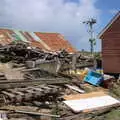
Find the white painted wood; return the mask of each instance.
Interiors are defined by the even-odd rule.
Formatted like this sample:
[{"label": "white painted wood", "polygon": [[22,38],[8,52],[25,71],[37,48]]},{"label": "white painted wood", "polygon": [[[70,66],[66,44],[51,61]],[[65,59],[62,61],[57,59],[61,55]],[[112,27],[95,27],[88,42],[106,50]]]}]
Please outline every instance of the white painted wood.
[{"label": "white painted wood", "polygon": [[86,93],[84,92],[86,91],[82,90],[76,86],[72,86],[67,84],[68,85],[64,85],[71,89],[76,91],[80,93]]},{"label": "white painted wood", "polygon": [[108,95],[105,96],[95,97],[83,99],[75,100],[68,100],[63,102],[75,112],[79,112],[85,110],[91,109],[95,109],[100,107],[104,107],[112,105],[119,103],[120,103],[119,101],[112,97]]}]

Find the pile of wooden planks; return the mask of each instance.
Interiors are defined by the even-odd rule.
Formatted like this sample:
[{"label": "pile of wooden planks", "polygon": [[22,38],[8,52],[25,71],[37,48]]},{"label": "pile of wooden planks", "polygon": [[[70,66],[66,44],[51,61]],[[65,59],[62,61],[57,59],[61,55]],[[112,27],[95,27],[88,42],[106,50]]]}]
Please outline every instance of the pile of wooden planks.
[{"label": "pile of wooden planks", "polygon": [[[0,61],[3,62],[16,61],[16,63],[26,63],[26,66],[30,68],[35,68],[33,67],[39,66],[43,68],[47,68],[45,69],[49,71],[49,68],[50,70],[51,66],[55,66],[53,68],[55,72],[63,71],[67,69],[71,69],[82,68],[89,66],[93,66],[94,65],[94,61],[92,57],[90,56],[84,56],[79,53],[73,53],[71,54],[66,51],[67,50],[62,50],[54,52],[46,51],[35,48],[33,48],[27,44],[23,42],[19,42],[17,43],[12,43],[8,45],[2,46],[0,46]],[[49,67],[47,66],[52,65]]]},{"label": "pile of wooden planks", "polygon": [[7,89],[6,89],[0,92],[0,93],[4,95],[5,98],[9,104],[12,103],[17,104],[17,103],[21,104],[25,102],[31,102],[29,103],[33,104],[31,103],[36,104],[38,103],[35,101],[42,102],[49,101],[53,101],[55,102],[60,95],[60,92],[63,90],[59,87],[54,85],[39,85],[37,86],[21,88]]}]

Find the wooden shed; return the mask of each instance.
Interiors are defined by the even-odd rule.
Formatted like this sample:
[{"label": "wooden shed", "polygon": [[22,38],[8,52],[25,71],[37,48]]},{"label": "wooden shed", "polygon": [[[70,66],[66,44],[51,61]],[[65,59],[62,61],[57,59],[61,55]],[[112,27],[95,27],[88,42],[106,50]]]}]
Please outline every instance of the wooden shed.
[{"label": "wooden shed", "polygon": [[120,74],[120,10],[116,15],[109,23],[101,32],[99,35],[100,40],[101,38],[102,44],[102,64],[104,72],[105,73]]}]

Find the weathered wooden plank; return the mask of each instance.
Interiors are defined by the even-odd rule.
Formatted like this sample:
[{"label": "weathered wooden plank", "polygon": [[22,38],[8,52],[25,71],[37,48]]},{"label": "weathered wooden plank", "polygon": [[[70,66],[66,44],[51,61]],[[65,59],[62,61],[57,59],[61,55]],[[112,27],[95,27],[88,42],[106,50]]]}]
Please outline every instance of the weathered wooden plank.
[{"label": "weathered wooden plank", "polygon": [[15,94],[4,91],[0,92],[6,95],[10,98],[15,98],[16,95]]},{"label": "weathered wooden plank", "polygon": [[23,96],[24,96],[24,93],[16,90],[14,89],[8,89],[6,90],[16,94]]},{"label": "weathered wooden plank", "polygon": [[15,112],[20,113],[32,115],[45,116],[53,117],[58,118],[60,118],[60,115],[56,115],[48,114],[37,112],[31,112],[25,111],[15,110]]},{"label": "weathered wooden plank", "polygon": [[38,91],[43,92],[43,89],[35,87],[28,87],[28,88]]},{"label": "weathered wooden plank", "polygon": [[30,107],[26,106],[28,107],[18,106],[4,106],[0,108],[0,110],[8,110],[13,111],[17,113],[21,113],[26,114],[38,116],[47,116],[51,117],[60,118],[60,115],[47,114],[45,113],[37,112],[37,109],[39,108],[35,107]]},{"label": "weathered wooden plank", "polygon": [[58,85],[62,84],[66,84],[72,82],[70,80],[62,79],[51,79],[45,80],[47,79],[43,79],[39,80],[27,81],[28,80],[21,81],[17,80],[19,81],[10,80],[12,81],[5,80],[7,81],[0,81],[0,89],[11,88],[22,87],[26,86],[30,86],[44,84],[60,84]]}]

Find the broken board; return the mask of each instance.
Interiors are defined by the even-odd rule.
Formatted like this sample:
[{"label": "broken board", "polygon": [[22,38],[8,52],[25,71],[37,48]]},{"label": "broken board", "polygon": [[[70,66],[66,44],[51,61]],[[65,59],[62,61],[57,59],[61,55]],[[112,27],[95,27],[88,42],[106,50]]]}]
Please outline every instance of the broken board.
[{"label": "broken board", "polygon": [[[104,93],[100,92],[99,91],[97,95],[97,92],[93,92],[95,93],[90,93],[82,95],[79,95],[75,96],[77,95],[67,96],[63,97],[68,100],[64,101],[65,104],[72,109],[75,113],[87,111],[98,110],[102,108],[109,107],[115,105],[120,104],[120,102],[116,99]],[[91,94],[93,95],[90,95]]]}]

